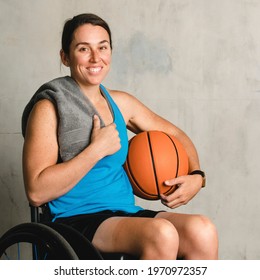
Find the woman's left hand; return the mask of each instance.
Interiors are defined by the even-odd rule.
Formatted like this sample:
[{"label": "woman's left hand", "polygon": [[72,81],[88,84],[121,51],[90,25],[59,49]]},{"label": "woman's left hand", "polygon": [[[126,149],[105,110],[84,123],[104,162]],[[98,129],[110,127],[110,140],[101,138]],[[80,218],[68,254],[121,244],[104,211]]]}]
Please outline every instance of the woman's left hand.
[{"label": "woman's left hand", "polygon": [[176,208],[182,205],[184,205],[188,203],[198,192],[201,188],[202,184],[202,179],[201,175],[187,175],[185,176],[181,176],[174,179],[171,179],[164,182],[166,187],[167,186],[176,186],[176,189],[172,194],[168,195],[161,194],[161,202],[166,206],[170,208]]}]

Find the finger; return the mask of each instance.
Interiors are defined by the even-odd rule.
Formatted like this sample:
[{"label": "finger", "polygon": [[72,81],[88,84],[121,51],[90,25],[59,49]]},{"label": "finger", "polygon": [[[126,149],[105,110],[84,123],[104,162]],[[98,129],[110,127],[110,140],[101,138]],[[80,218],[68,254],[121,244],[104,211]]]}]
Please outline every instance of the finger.
[{"label": "finger", "polygon": [[182,190],[181,192],[180,188],[176,188],[172,193],[167,195],[163,194],[160,194],[160,197],[162,201],[163,202],[167,204],[167,206],[171,204],[171,205],[176,203],[180,202],[182,195]]},{"label": "finger", "polygon": [[178,198],[174,200],[170,202],[169,202],[162,200],[161,199],[161,203],[169,208],[173,209],[178,207],[184,204],[180,201],[180,199]]},{"label": "finger", "polygon": [[176,208],[182,205],[188,204],[187,203],[187,201],[182,196],[178,195],[177,197],[169,199],[169,198],[168,196],[166,200],[163,200],[162,198],[161,202],[166,206],[170,208]]},{"label": "finger", "polygon": [[160,194],[160,196],[161,200],[166,201],[167,201],[167,196],[163,194]]},{"label": "finger", "polygon": [[164,183],[166,186],[170,186],[177,185],[183,183],[183,179],[182,177],[179,177],[175,178],[164,181]]},{"label": "finger", "polygon": [[176,203],[176,204],[168,206],[169,208],[174,209],[184,205],[184,203]]},{"label": "finger", "polygon": [[93,129],[96,129],[94,130],[99,129],[100,129],[100,118],[96,115],[94,115],[93,118]]}]

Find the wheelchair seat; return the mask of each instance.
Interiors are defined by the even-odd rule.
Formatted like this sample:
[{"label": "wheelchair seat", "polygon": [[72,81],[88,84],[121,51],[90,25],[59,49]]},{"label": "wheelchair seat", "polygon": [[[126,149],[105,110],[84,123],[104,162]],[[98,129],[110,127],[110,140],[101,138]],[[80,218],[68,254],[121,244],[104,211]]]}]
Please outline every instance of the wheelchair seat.
[{"label": "wheelchair seat", "polygon": [[[92,259],[119,260],[119,259],[124,260],[130,260],[137,259],[133,256],[128,254],[122,253],[102,253],[95,249],[91,242],[85,237],[81,233],[69,226],[64,224],[51,222],[52,216],[49,208],[47,204],[45,204],[39,207],[35,207],[30,205],[31,211],[31,218],[32,222],[43,223],[48,225],[52,228],[59,232],[70,244],[76,252],[80,259]],[[85,248],[89,249],[86,253]]]}]

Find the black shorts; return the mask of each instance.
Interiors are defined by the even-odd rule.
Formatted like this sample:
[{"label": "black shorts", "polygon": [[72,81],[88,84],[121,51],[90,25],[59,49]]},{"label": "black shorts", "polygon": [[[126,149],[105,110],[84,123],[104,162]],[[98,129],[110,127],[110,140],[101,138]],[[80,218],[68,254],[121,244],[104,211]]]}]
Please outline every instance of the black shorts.
[{"label": "black shorts", "polygon": [[111,217],[145,217],[154,218],[160,211],[145,210],[141,210],[135,213],[128,213],[121,211],[114,211],[106,210],[104,211],[103,211],[91,214],[83,214],[70,217],[60,218],[56,219],[55,222],[65,224],[70,226],[82,233],[85,237],[87,237],[89,241],[93,241],[92,240],[97,229],[100,225],[102,222]]}]

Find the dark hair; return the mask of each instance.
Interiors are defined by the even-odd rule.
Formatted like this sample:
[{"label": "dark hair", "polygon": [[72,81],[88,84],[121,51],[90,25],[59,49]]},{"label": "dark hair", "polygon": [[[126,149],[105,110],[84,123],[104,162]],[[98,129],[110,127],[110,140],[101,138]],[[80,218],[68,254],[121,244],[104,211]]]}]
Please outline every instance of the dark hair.
[{"label": "dark hair", "polygon": [[91,24],[95,26],[100,26],[104,28],[108,33],[110,41],[110,46],[112,50],[112,37],[110,29],[107,23],[102,19],[96,15],[95,14],[87,13],[83,13],[85,14],[80,14],[70,19],[65,22],[62,34],[62,48],[65,54],[69,54],[70,45],[73,39],[73,35],[75,30],[79,27],[85,24]]}]

